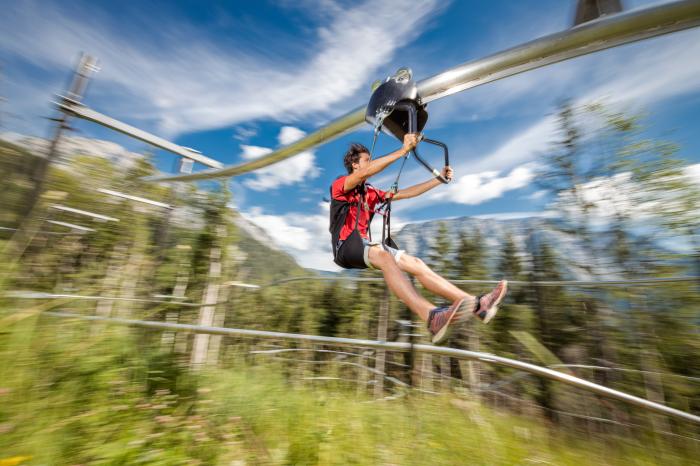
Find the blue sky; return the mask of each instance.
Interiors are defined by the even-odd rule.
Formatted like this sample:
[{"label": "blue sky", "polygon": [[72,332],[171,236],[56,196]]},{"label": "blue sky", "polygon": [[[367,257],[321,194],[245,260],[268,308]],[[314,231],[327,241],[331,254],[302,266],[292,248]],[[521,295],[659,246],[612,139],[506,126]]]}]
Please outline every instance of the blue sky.
[{"label": "blue sky", "polygon": [[[340,1],[218,2],[65,2],[0,0],[0,95],[5,96],[1,130],[46,137],[49,131],[50,99],[65,87],[79,52],[87,52],[99,58],[101,69],[91,82],[84,103],[98,111],[200,151],[229,165],[290,142],[368,100],[371,83],[402,66],[410,66],[417,81],[457,65],[569,27],[575,2],[559,0],[497,1],[415,1],[349,2]],[[396,203],[394,224],[468,215],[511,216],[545,212],[548,200],[538,196],[533,177],[538,157],[554,138],[554,112],[563,98],[579,102],[603,101],[614,108],[648,114],[649,134],[679,142],[682,156],[692,164],[700,163],[700,138],[697,132],[700,97],[700,30],[691,30],[590,55],[489,84],[431,103],[426,134],[449,145],[456,177],[452,185],[438,188],[418,199]],[[231,180],[235,205],[245,216],[267,230],[279,245],[307,266],[331,269],[326,207],[322,201],[332,180],[344,171],[341,158],[349,141],[371,144],[368,127],[257,173]],[[78,135],[110,140],[137,152],[146,146],[89,123],[77,121]],[[401,180],[404,186],[427,179],[427,172],[410,160]],[[158,168],[172,172],[174,156],[157,151]],[[373,183],[381,188],[392,184],[396,167],[377,176]],[[384,153],[397,147],[397,141],[382,137],[377,152]],[[627,10],[663,2],[625,0]]]}]

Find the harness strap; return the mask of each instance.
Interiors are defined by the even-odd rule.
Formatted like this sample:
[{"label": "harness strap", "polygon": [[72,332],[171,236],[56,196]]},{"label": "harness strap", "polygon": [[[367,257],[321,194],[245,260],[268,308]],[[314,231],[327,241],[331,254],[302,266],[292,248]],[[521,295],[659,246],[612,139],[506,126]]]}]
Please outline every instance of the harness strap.
[{"label": "harness strap", "polygon": [[[404,157],[396,177],[391,187],[388,192],[390,196],[372,213],[379,213],[383,216],[382,233],[382,237],[381,241],[382,245],[386,244],[387,240],[391,240],[390,236],[391,234],[390,226],[391,204],[393,197],[398,191],[398,184],[407,159],[410,155],[409,151]],[[370,160],[371,160],[378,135],[382,127],[383,119],[379,119],[376,124],[370,153]],[[372,218],[371,215],[367,225],[370,242],[371,240],[371,227],[370,225]]]}]

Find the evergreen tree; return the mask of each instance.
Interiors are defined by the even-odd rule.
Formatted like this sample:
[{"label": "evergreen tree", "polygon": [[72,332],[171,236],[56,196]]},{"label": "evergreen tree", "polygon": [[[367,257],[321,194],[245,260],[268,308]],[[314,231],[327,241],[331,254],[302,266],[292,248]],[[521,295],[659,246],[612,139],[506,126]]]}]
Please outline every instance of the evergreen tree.
[{"label": "evergreen tree", "polygon": [[478,280],[485,279],[488,275],[488,271],[486,266],[487,260],[486,248],[481,233],[477,227],[470,233],[460,232],[459,239],[459,244],[457,252],[457,274],[460,279],[469,279]]},{"label": "evergreen tree", "polygon": [[434,239],[432,247],[429,256],[429,262],[433,270],[439,274],[446,277],[452,277],[454,269],[452,257],[452,244],[449,232],[449,229],[445,221],[438,224],[438,230]]},{"label": "evergreen tree", "polygon": [[[585,135],[582,134],[579,110],[568,102],[564,102],[560,107],[558,115],[558,139],[544,155],[536,181],[539,186],[550,194],[555,201],[555,208],[566,222],[553,225],[566,233],[576,235],[584,245],[584,249],[590,253],[590,257],[597,257],[591,223],[592,210],[595,206],[585,189],[588,184],[604,173],[601,166],[604,156],[590,145],[581,145]],[[595,269],[592,263],[585,262],[575,264],[589,273],[593,273]]]},{"label": "evergreen tree", "polygon": [[[514,349],[512,343],[511,331],[519,330],[527,326],[529,311],[525,305],[525,287],[510,284],[508,297],[499,307],[499,312],[496,319],[491,323],[491,334],[495,344],[495,349],[500,353],[512,353]],[[523,276],[522,267],[513,235],[509,233],[505,237],[497,270],[499,275],[513,281],[521,280]]]}]

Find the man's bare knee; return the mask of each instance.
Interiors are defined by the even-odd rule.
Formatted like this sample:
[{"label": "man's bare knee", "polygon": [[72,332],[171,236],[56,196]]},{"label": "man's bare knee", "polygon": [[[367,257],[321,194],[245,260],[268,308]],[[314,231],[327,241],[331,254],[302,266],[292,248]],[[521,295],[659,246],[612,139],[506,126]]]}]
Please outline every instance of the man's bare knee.
[{"label": "man's bare knee", "polygon": [[370,248],[369,255],[369,259],[373,266],[382,269],[387,266],[391,266],[394,261],[393,257],[390,253],[378,246],[374,246]]},{"label": "man's bare knee", "polygon": [[401,268],[410,273],[414,274],[429,270],[428,266],[419,258],[406,254],[402,254],[400,262]]}]

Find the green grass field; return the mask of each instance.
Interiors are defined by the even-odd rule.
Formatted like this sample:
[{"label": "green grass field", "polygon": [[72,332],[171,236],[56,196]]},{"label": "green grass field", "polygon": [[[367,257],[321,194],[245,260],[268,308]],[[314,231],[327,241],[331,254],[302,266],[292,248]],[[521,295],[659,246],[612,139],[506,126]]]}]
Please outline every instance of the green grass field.
[{"label": "green grass field", "polygon": [[280,364],[245,362],[233,356],[224,369],[187,370],[172,355],[159,352],[159,335],[130,329],[41,317],[35,312],[1,315],[0,359],[3,375],[0,387],[0,465],[21,464],[52,465],[93,464],[205,464],[236,465],[253,464],[306,465],[551,464],[555,465],[646,464],[692,464],[698,453],[697,444],[638,434],[624,437],[592,437],[568,433],[537,419],[507,414],[454,395],[431,396],[412,393],[390,401],[378,401],[348,386],[326,381],[306,381],[287,375]]}]

